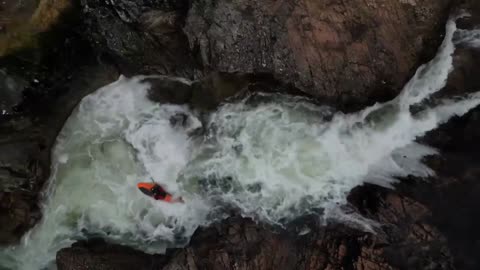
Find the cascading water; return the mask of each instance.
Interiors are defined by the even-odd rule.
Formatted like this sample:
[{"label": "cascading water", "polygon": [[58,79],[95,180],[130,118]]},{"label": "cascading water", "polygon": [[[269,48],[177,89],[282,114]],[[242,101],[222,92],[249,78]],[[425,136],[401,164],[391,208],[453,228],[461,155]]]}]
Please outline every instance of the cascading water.
[{"label": "cascading water", "polygon": [[[53,151],[52,174],[46,196],[43,220],[23,238],[21,245],[10,248],[4,252],[2,264],[9,269],[37,269],[50,263],[59,249],[69,245],[76,239],[94,235],[131,245],[145,244],[146,250],[160,252],[177,241],[179,236],[189,235],[202,221],[210,207],[192,197],[186,205],[174,205],[156,202],[139,192],[136,186],[136,182],[149,180],[152,175],[174,194],[178,192],[175,180],[178,173],[186,164],[190,155],[190,141],[187,135],[187,130],[177,130],[170,126],[170,117],[178,113],[190,114],[185,107],[154,104],[146,98],[146,92],[150,85],[141,82],[143,77],[129,79],[122,77],[117,82],[102,88],[84,99],[68,120],[59,135]],[[196,122],[191,121],[190,127],[195,128]]]},{"label": "cascading water", "polygon": [[[436,153],[433,149],[415,143],[415,139],[456,115],[461,115],[480,104],[480,94],[476,93],[454,100],[445,100],[414,114],[410,110],[411,106],[419,104],[444,86],[452,65],[452,55],[455,48],[452,39],[456,29],[454,21],[448,21],[445,39],[435,59],[420,68],[398,97],[390,102],[375,105],[353,114],[343,114],[328,107],[316,106],[305,99],[276,94],[259,94],[250,96],[238,102],[224,105],[211,115],[205,125],[206,133],[200,137],[188,134],[202,124],[186,107],[156,104],[145,98],[149,85],[142,80],[146,77],[124,78],[100,89],[84,99],[68,120],[60,134],[53,150],[52,173],[43,208],[43,220],[23,238],[20,244],[3,250],[0,256],[0,265],[8,269],[31,269],[54,268],[52,263],[58,250],[80,239],[94,235],[103,237],[110,241],[134,246],[148,252],[161,252],[167,247],[183,244],[198,226],[207,224],[218,216],[211,213],[218,204],[236,207],[245,214],[267,222],[280,224],[309,212],[321,209],[323,218],[350,218],[368,228],[369,222],[342,213],[348,191],[366,181],[389,187],[396,177],[409,175],[428,176],[433,172],[421,162],[422,157]],[[168,204],[155,201],[145,196],[135,188],[136,183],[151,177],[162,183],[168,191],[185,196],[186,204]],[[470,44],[478,43],[478,33],[460,30],[456,40]],[[173,127],[168,120],[178,113],[188,115],[187,127]]]}]

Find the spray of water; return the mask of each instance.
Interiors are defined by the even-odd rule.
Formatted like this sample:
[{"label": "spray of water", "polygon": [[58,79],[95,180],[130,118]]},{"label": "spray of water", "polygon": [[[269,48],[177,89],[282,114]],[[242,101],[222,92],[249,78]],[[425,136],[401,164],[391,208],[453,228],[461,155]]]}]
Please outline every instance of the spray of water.
[{"label": "spray of water", "polygon": [[[32,270],[51,266],[57,251],[77,240],[94,235],[103,237],[111,241],[134,246],[148,252],[162,252],[165,247],[184,244],[198,226],[207,224],[218,217],[214,206],[223,205],[233,206],[244,214],[266,222],[280,224],[312,211],[321,212],[323,217],[357,222],[368,228],[371,224],[357,216],[344,214],[343,209],[348,191],[366,181],[389,187],[399,177],[411,174],[424,177],[434,173],[420,161],[423,157],[436,153],[434,149],[415,143],[415,139],[456,115],[462,115],[480,103],[480,94],[476,93],[462,98],[445,100],[414,114],[409,110],[443,88],[452,68],[452,55],[455,49],[452,38],[456,30],[454,21],[449,21],[446,28],[446,37],[435,59],[420,68],[398,97],[389,102],[372,106],[353,114],[344,114],[327,107],[314,105],[305,99],[280,95],[256,94],[234,103],[225,104],[210,116],[205,125],[206,133],[199,137],[189,137],[190,131],[202,125],[187,107],[155,104],[146,98],[149,85],[143,82],[144,77],[124,78],[100,89],[84,99],[68,120],[60,134],[53,152],[52,173],[43,207],[44,219],[23,238],[19,245],[7,248],[0,253],[0,265],[9,269]],[[155,201],[136,190],[136,182],[155,179],[171,192],[185,196],[186,204],[168,204]],[[169,119],[179,113],[189,116],[187,127],[180,128],[171,126]],[[477,32],[462,32],[463,38],[471,43]]]},{"label": "spray of water", "polygon": [[461,44],[470,47],[479,48],[480,46],[480,29],[466,30],[459,29],[455,34],[454,39],[456,44]]}]

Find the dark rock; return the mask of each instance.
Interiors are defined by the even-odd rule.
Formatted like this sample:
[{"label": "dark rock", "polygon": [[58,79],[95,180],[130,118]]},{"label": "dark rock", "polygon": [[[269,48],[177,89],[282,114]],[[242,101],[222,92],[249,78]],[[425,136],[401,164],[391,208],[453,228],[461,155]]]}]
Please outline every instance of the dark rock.
[{"label": "dark rock", "polygon": [[187,79],[175,77],[163,76],[150,77],[144,80],[152,86],[147,93],[150,100],[161,103],[182,104],[187,104],[192,106],[193,108],[205,111],[210,111],[215,109],[222,103],[234,100],[244,96],[248,93],[267,92],[276,92],[297,95],[309,96],[308,95],[291,86],[266,75],[262,74],[226,73],[220,72],[213,72],[199,80],[191,82]]},{"label": "dark rock", "polygon": [[456,269],[474,270],[480,268],[480,241],[480,233],[477,229],[480,225],[480,184],[478,180],[480,176],[478,153],[480,149],[476,143],[480,137],[480,118],[477,118],[480,110],[476,109],[463,117],[455,119],[435,130],[424,139],[440,149],[440,156],[430,157],[427,161],[437,174],[426,182],[420,179],[401,182],[397,187],[399,191],[422,203],[431,213],[428,219],[430,224],[434,226],[445,236],[454,259]]},{"label": "dark rock", "polygon": [[8,75],[4,70],[0,70],[0,89],[3,89],[0,93],[0,116],[2,115],[9,114],[13,113],[13,108],[21,102],[22,98],[22,93],[25,88],[27,83],[20,78],[13,77]]},{"label": "dark rock", "polygon": [[162,255],[149,255],[125,246],[121,246],[108,244],[102,241],[95,241],[80,242],[75,244],[70,248],[63,249],[57,253],[57,264],[58,270],[127,270],[136,269],[140,270],[161,269],[165,259]]},{"label": "dark rock", "polygon": [[[480,148],[477,142],[480,138],[480,109],[476,108],[462,117],[456,117],[425,136],[421,141],[439,149],[441,155],[428,158],[426,162],[437,174],[426,182],[419,179],[410,179],[403,181],[396,187],[399,192],[403,193],[424,205],[430,212],[429,223],[436,227],[446,238],[454,261],[455,269],[475,270],[480,268],[480,233],[478,229],[480,225],[480,185],[478,181],[480,176],[478,155]],[[448,79],[446,88],[436,98],[455,95],[462,96],[469,92],[478,91],[480,87],[480,79],[479,75],[480,65],[476,60],[479,56],[479,48],[473,48],[465,44],[458,44],[458,48],[454,56],[454,64],[455,68]],[[462,29],[472,29],[480,27],[480,2],[467,0],[463,7],[473,15],[462,19],[458,23],[458,27]]]},{"label": "dark rock", "polygon": [[[39,219],[38,207],[39,193],[50,173],[50,151],[63,124],[79,101],[87,94],[112,81],[118,76],[116,70],[109,67],[99,66],[85,66],[80,70],[73,72],[71,80],[55,82],[51,89],[52,93],[62,92],[59,96],[48,95],[46,100],[35,106],[28,106],[28,111],[4,116],[0,120],[0,194],[6,198],[17,198],[8,202],[0,201],[0,218],[2,222],[2,232],[0,236],[0,244],[11,243],[20,238],[23,233],[32,227],[36,223],[30,221]],[[17,209],[24,209],[28,217],[19,216],[11,213]],[[28,98],[22,101],[23,106],[33,101]],[[35,211],[27,209],[36,209]]]},{"label": "dark rock", "polygon": [[186,38],[181,28],[184,23],[184,18],[188,8],[188,1],[171,1],[165,0],[143,1],[111,1],[81,0],[82,12],[82,18],[85,29],[85,35],[98,55],[107,55],[121,70],[122,74],[164,74],[181,76],[192,79],[196,65],[191,55]]},{"label": "dark rock", "polygon": [[413,72],[420,61],[425,61],[424,55],[430,58],[439,41],[438,33],[443,29],[450,1],[391,1],[387,2],[373,1],[350,1],[346,4],[329,1],[291,1],[285,2],[240,0],[226,1],[194,0],[186,21],[185,31],[188,37],[191,48],[197,51],[205,71],[256,73],[261,72],[270,73],[283,82],[289,82],[306,92],[318,97],[325,97],[344,102],[351,99],[358,103],[374,97],[378,99],[391,98],[403,85]]},{"label": "dark rock", "polygon": [[480,2],[473,0],[466,0],[462,2],[461,8],[466,11],[471,15],[474,15],[472,16],[468,16],[461,18],[457,21],[457,27],[461,29],[473,29],[479,26],[480,24]]},{"label": "dark rock", "polygon": [[353,190],[348,199],[367,217],[378,222],[382,225],[380,235],[384,235],[380,238],[384,241],[382,249],[387,260],[390,266],[400,269],[453,269],[453,259],[446,239],[440,231],[430,221],[432,214],[428,207],[424,205],[412,198],[384,188],[372,185],[364,185]]},{"label": "dark rock", "polygon": [[118,71],[105,63],[102,58],[96,58],[87,42],[80,36],[78,10],[73,2],[45,0],[37,1],[8,1],[0,3],[5,6],[0,11],[0,23],[7,27],[6,33],[0,35],[0,104],[0,198],[0,218],[1,222],[0,244],[10,244],[15,242],[41,218],[38,203],[41,198],[39,193],[50,173],[50,152],[57,135],[70,113],[83,96],[118,78]]},{"label": "dark rock", "polygon": [[[480,150],[475,142],[480,135],[480,129],[478,129],[479,109],[477,108],[460,118],[457,117],[435,130],[427,134],[421,141],[440,149],[444,152],[452,152],[465,151],[473,155],[474,151]],[[479,77],[480,63],[478,60],[480,56],[480,48],[475,47],[470,44],[457,41],[456,50],[453,56],[453,64],[454,68],[450,74],[445,88],[435,95],[434,99],[458,97],[464,97],[470,93],[480,91],[480,75]],[[480,2],[476,1],[467,0],[462,7],[472,15],[459,20],[458,25],[459,29],[475,29],[480,27]]]},{"label": "dark rock", "polygon": [[[480,110],[476,108],[464,116],[454,118],[447,123],[428,133],[421,141],[438,149],[441,155],[426,159],[427,163],[437,174],[427,181],[420,179],[405,179],[395,188],[400,192],[420,203],[429,211],[428,223],[436,227],[439,232],[444,235],[454,259],[454,268],[471,270],[480,268],[480,233],[478,229],[480,225],[480,185],[478,180],[480,176],[478,155],[480,148],[477,142],[480,138]],[[480,90],[479,74],[480,66],[478,59],[480,51],[466,44],[457,44],[458,48],[454,55],[454,69],[448,79],[446,88],[436,95],[436,98],[456,96],[463,96],[467,93]],[[458,27],[462,29],[475,29],[480,25],[480,2],[464,0],[464,8],[473,15],[462,19],[458,23]]]},{"label": "dark rock", "polygon": [[23,140],[19,140],[19,137],[14,137],[9,140],[18,140],[17,141],[0,144],[2,150],[4,154],[0,156],[0,185],[1,189],[7,191],[18,187],[22,187],[28,190],[32,180],[45,176],[42,172],[42,166],[36,160],[40,159],[41,148],[36,143],[29,140],[29,138],[24,138]]},{"label": "dark rock", "polygon": [[153,101],[161,103],[181,104],[185,104],[189,102],[192,96],[192,92],[193,90],[190,81],[184,79],[168,77],[155,77],[146,79],[144,80],[152,86],[148,91],[148,98]]},{"label": "dark rock", "polygon": [[[38,34],[38,48],[23,48],[0,58],[2,69],[1,82],[0,93],[0,97],[11,97],[7,104],[7,99],[2,100],[2,109],[8,113],[0,116],[0,194],[6,198],[15,198],[14,200],[2,201],[0,207],[0,216],[3,230],[0,239],[1,244],[9,243],[16,240],[35,223],[31,220],[39,220],[38,207],[39,193],[50,173],[50,152],[57,134],[70,113],[83,96],[115,79],[119,75],[115,69],[97,62],[86,43],[74,32],[76,20],[73,10],[68,20],[63,20],[61,25],[54,26],[47,32]],[[16,209],[22,209],[26,216],[11,214]],[[52,10],[52,16],[61,16]],[[53,4],[52,9],[57,8]]]},{"label": "dark rock", "polygon": [[242,91],[246,91],[247,85],[254,83],[254,79],[252,75],[244,74],[240,74],[220,73],[214,72],[193,85],[193,93],[191,103],[195,108],[200,108],[210,110],[215,109],[220,104],[237,95],[241,94]]},{"label": "dark rock", "polygon": [[10,193],[0,192],[0,226],[2,229],[0,232],[0,245],[12,243],[18,240],[23,234],[27,230],[35,224],[40,218],[40,212],[36,204],[36,200],[27,194],[18,192]]}]

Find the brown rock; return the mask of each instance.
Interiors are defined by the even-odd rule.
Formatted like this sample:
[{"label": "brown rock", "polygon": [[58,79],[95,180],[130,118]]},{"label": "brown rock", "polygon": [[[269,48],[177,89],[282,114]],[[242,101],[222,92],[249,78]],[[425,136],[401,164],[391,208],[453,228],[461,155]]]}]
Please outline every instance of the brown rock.
[{"label": "brown rock", "polygon": [[[214,226],[196,231],[188,248],[171,250],[167,254],[162,270],[222,269],[263,270],[286,269],[304,270],[319,269],[363,269],[367,270],[386,269],[449,269],[450,257],[444,243],[437,244],[442,249],[441,257],[436,250],[424,242],[420,243],[413,241],[403,234],[398,235],[398,240],[386,241],[381,237],[349,228],[339,224],[332,224],[326,227],[319,227],[311,228],[312,232],[303,236],[299,236],[293,231],[281,231],[273,232],[273,228],[260,226],[248,219],[234,217]],[[61,256],[57,256],[57,264],[66,267],[60,269],[90,269],[97,255],[90,251],[90,255],[82,253],[83,258],[78,258],[76,248],[65,248],[60,252]],[[110,269],[117,263],[105,260],[104,268],[91,268],[91,269]],[[426,267],[433,262],[437,263],[437,268]]]},{"label": "brown rock", "polygon": [[0,229],[0,245],[11,243],[17,241],[20,236],[28,229],[35,224],[40,217],[40,213],[35,202],[37,200],[31,198],[27,195],[19,193],[10,193],[0,192]]},{"label": "brown rock", "polygon": [[37,8],[32,16],[31,20],[31,24],[35,27],[35,30],[43,32],[48,30],[55,24],[59,21],[61,16],[69,9],[72,8],[73,2],[70,0],[40,0]]},{"label": "brown rock", "polygon": [[61,20],[61,16],[65,14],[72,6],[72,2],[68,0],[27,0],[23,1],[7,0],[0,3],[0,32],[0,57],[12,53],[16,50],[28,48],[39,48],[41,41],[38,33],[45,32],[49,30]]},{"label": "brown rock", "polygon": [[82,242],[75,244],[72,248],[64,249],[57,253],[57,264],[58,270],[127,270],[136,269],[140,270],[161,269],[164,259],[162,256],[151,256],[128,247],[107,244],[102,241],[94,241],[90,242]]},{"label": "brown rock", "polygon": [[160,77],[156,78],[149,78],[144,81],[148,82],[152,86],[148,91],[148,98],[153,101],[161,103],[182,104],[188,103],[192,96],[192,89],[191,82],[185,80],[167,77]]},{"label": "brown rock", "polygon": [[240,0],[216,2],[208,1],[194,1],[186,21],[185,31],[189,39],[191,48],[197,48],[205,70],[252,73],[261,72],[271,73],[280,80],[291,83],[306,92],[316,96],[336,99],[353,97],[360,100],[364,97],[381,96],[390,96],[394,93],[379,93],[379,88],[384,89],[390,88],[396,91],[400,89],[416,67],[425,49],[432,45],[431,40],[438,42],[438,32],[443,29],[450,0],[432,1],[391,1],[379,0],[339,2],[323,0],[319,1],[264,1]]}]

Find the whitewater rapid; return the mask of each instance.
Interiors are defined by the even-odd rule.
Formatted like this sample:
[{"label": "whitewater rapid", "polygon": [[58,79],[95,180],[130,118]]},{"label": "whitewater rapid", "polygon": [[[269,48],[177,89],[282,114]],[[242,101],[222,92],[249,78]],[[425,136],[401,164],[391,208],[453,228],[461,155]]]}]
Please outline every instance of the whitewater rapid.
[{"label": "whitewater rapid", "polygon": [[[98,235],[112,242],[126,244],[151,253],[161,253],[168,247],[184,245],[197,227],[225,217],[221,207],[238,209],[242,214],[263,221],[281,225],[306,213],[317,213],[325,220],[331,218],[357,224],[368,230],[373,225],[369,221],[345,212],[347,193],[357,186],[367,182],[389,187],[400,177],[411,175],[426,177],[435,173],[422,163],[422,158],[437,153],[433,148],[416,143],[415,139],[455,116],[462,115],[480,104],[480,93],[475,93],[450,99],[438,100],[432,107],[424,106],[419,112],[411,113],[411,107],[418,105],[443,88],[452,68],[452,55],[455,50],[453,38],[456,33],[456,42],[473,45],[478,43],[478,32],[456,29],[454,21],[448,21],[445,38],[435,58],[420,68],[398,96],[393,101],[374,105],[356,113],[344,114],[330,107],[315,105],[308,99],[277,94],[257,94],[223,105],[202,123],[188,107],[154,103],[147,98],[148,84],[143,76],[128,78],[124,77],[84,98],[65,124],[52,151],[52,174],[45,192],[42,221],[23,238],[20,244],[0,251],[0,268],[29,270],[47,268],[52,268],[56,252],[78,240]],[[168,204],[155,201],[138,191],[136,183],[152,179],[162,184],[169,192],[185,197],[186,204]],[[185,125],[172,125],[171,119],[180,115],[187,116]],[[194,131],[203,127],[203,134]]]}]

